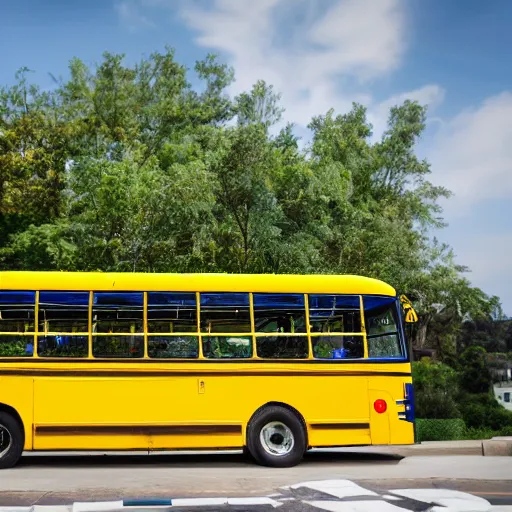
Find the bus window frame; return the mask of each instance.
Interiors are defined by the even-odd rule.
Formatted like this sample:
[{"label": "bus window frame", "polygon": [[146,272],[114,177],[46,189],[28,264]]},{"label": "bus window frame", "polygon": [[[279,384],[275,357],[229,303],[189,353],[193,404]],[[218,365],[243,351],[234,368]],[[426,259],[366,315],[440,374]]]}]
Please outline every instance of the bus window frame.
[{"label": "bus window frame", "polygon": [[[326,333],[311,333],[309,295],[324,295],[319,293],[311,293],[295,294],[304,296],[304,309],[306,328],[304,333],[257,332],[255,326],[254,301],[254,292],[231,292],[235,293],[247,293],[249,297],[249,307],[251,331],[243,334],[252,339],[252,356],[245,358],[236,358],[216,359],[204,357],[203,348],[203,337],[206,333],[202,332],[201,325],[201,292],[195,292],[196,308],[196,332],[148,333],[148,291],[131,290],[126,292],[120,290],[115,292],[124,293],[143,293],[143,331],[135,333],[112,333],[118,336],[142,336],[144,345],[142,357],[95,357],[93,353],[93,339],[95,334],[92,329],[93,323],[94,294],[104,290],[70,290],[89,292],[88,315],[88,333],[80,333],[88,337],[88,353],[86,357],[63,357],[39,356],[37,348],[39,331],[38,317],[39,311],[39,292],[48,290],[4,290],[7,291],[29,291],[35,293],[34,316],[34,332],[23,333],[24,337],[33,338],[33,354],[27,356],[1,357],[0,359],[11,360],[19,359],[25,361],[36,359],[43,361],[97,361],[101,362],[117,360],[124,362],[139,363],[143,361],[164,362],[189,362],[243,362],[248,363],[256,361],[277,363],[282,362],[307,362],[340,364],[379,363],[399,363],[410,362],[411,356],[405,335],[404,324],[398,296],[371,294],[361,294],[325,293],[325,295],[350,295],[359,297],[360,306],[361,332],[350,332],[328,333],[333,337],[350,337],[359,336],[363,337],[364,351],[363,358],[318,358],[314,356],[313,345],[313,338],[322,336]],[[400,357],[384,357],[372,358],[368,357],[368,338],[366,326],[364,303],[364,297],[386,298],[393,304],[401,355]],[[308,354],[306,358],[264,358],[257,355],[257,338],[267,336],[277,337],[296,336],[308,338]],[[198,343],[198,356],[194,358],[157,358],[149,356],[149,339],[153,336],[172,336],[170,335],[189,336],[197,337]],[[215,335],[233,336],[238,333],[219,333]],[[21,334],[1,332],[0,335]],[[170,290],[168,293],[181,293]],[[209,291],[204,293],[211,294],[216,292]],[[282,295],[290,295],[286,291]]]}]

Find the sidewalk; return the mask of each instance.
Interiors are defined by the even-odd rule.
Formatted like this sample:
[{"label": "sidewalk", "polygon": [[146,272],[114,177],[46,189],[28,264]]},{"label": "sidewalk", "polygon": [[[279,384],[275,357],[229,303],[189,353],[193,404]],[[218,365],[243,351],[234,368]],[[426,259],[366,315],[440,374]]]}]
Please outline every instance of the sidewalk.
[{"label": "sidewalk", "polygon": [[[347,452],[394,455],[399,457],[428,456],[472,455],[473,456],[483,455],[482,444],[482,440],[465,440],[461,441],[429,441],[411,445],[375,446],[364,447],[344,448],[338,451]],[[323,450],[318,449],[312,451],[333,451],[331,450]]]}]

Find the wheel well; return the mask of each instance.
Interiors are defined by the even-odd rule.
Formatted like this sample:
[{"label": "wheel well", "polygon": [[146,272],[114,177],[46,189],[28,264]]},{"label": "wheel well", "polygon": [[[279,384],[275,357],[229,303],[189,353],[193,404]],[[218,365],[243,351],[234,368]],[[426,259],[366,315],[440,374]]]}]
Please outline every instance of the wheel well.
[{"label": "wheel well", "polygon": [[18,412],[12,407],[6,404],[2,403],[0,403],[0,412],[3,412],[9,414],[19,423],[20,429],[23,435],[23,439],[25,439],[25,432],[23,422]]},{"label": "wheel well", "polygon": [[306,445],[309,449],[308,432],[307,425],[304,418],[298,410],[288,404],[281,402],[267,402],[267,403],[258,408],[253,414],[247,424],[246,429],[248,428],[253,418],[262,410],[268,407],[278,406],[287,409],[291,412],[298,418],[301,423],[303,427],[306,440]]}]

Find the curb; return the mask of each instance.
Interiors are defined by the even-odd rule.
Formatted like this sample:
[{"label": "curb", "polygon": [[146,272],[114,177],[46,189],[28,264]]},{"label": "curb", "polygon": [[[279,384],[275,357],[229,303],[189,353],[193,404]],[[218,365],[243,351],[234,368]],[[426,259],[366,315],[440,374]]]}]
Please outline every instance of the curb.
[{"label": "curb", "polygon": [[486,441],[482,441],[482,454],[485,456],[512,456],[512,437],[496,437]]}]

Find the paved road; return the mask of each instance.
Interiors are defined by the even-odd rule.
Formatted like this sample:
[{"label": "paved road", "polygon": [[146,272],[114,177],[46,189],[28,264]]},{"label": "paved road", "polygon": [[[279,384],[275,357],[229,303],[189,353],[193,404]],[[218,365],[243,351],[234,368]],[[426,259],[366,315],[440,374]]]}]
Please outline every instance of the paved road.
[{"label": "paved road", "polygon": [[303,482],[323,480],[348,480],[373,489],[428,488],[457,489],[493,499],[490,503],[512,504],[512,457],[454,456],[414,456],[403,458],[388,453],[380,454],[373,451],[339,451],[309,453],[301,465],[284,470],[259,467],[248,462],[239,454],[140,456],[25,456],[20,467],[0,472],[0,505],[58,504],[94,500],[115,500],[131,497],[156,496],[174,498],[207,497],[262,497],[282,492],[282,488]]},{"label": "paved road", "polygon": [[[223,511],[270,512],[278,508],[282,512],[312,512],[320,510],[336,512],[512,512],[512,494],[509,482],[444,481],[439,488],[440,481],[436,483],[423,480],[410,480],[402,481],[388,480],[375,482],[367,481],[356,482],[345,479],[330,479],[295,483],[278,489],[269,496],[175,498],[163,500],[145,500],[139,495],[137,500],[92,501],[90,496],[74,502],[69,499],[62,500],[55,496],[44,496],[37,500],[36,512],[91,512],[99,510],[107,512],[121,512],[127,510],[145,512],[152,510],[161,510],[188,512]],[[22,503],[18,500],[0,501],[0,512],[13,512],[12,505],[25,506],[24,508],[16,508],[16,512],[33,512],[32,502]],[[475,484],[481,491],[475,491]],[[505,492],[502,487],[510,490]]]}]

